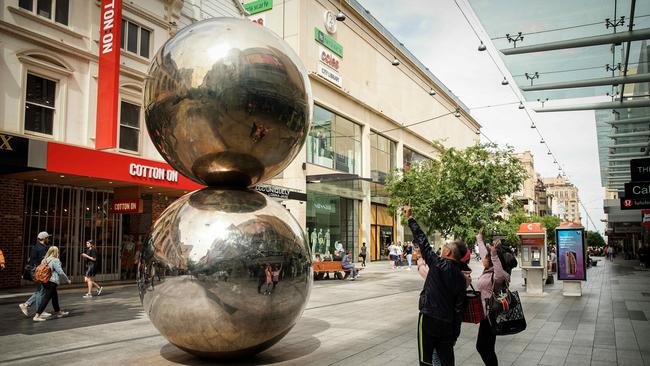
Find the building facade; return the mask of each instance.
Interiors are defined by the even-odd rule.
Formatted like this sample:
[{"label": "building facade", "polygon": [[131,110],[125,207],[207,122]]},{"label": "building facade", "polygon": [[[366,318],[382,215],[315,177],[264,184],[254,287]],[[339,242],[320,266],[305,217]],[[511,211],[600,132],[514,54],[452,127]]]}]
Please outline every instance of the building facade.
[{"label": "building facade", "polygon": [[[82,280],[83,265],[78,258],[86,239],[97,242],[101,261],[100,279],[133,279],[139,246],[148,234],[152,223],[167,205],[182,194],[201,187],[179,175],[161,159],[145,131],[142,103],[143,86],[149,62],[160,46],[181,27],[203,19],[219,16],[246,16],[285,39],[300,56],[309,73],[315,100],[312,128],[304,148],[290,166],[260,191],[288,191],[280,200],[305,228],[313,251],[323,253],[339,248],[357,252],[362,242],[367,242],[372,260],[383,259],[388,243],[404,239],[404,230],[398,219],[386,206],[387,198],[383,183],[392,170],[423,159],[435,159],[438,153],[431,145],[431,140],[443,140],[448,146],[465,147],[477,142],[479,126],[461,102],[378,22],[355,1],[342,2],[300,1],[269,2],[261,7],[228,0],[149,0],[123,3],[117,149],[95,150],[100,3],[56,1],[6,0],[0,12],[1,55],[0,74],[0,135],[12,143],[12,150],[0,150],[0,234],[5,240],[0,246],[9,260],[0,287],[19,286],[19,274],[39,230],[52,233],[52,243],[61,247],[66,270],[76,282]],[[341,6],[347,20],[331,20]]]},{"label": "building facade", "polygon": [[515,154],[522,164],[525,170],[525,178],[520,190],[513,195],[513,198],[521,204],[523,208],[527,213],[534,214],[538,214],[538,203],[536,194],[537,176],[534,165],[534,157],[530,151],[523,151],[525,152]]},{"label": "building facade", "polygon": [[546,189],[546,194],[550,203],[551,214],[559,217],[563,220],[569,222],[573,222],[581,224],[580,207],[578,188],[569,182],[565,177],[558,175],[557,177],[543,178],[543,182]]}]

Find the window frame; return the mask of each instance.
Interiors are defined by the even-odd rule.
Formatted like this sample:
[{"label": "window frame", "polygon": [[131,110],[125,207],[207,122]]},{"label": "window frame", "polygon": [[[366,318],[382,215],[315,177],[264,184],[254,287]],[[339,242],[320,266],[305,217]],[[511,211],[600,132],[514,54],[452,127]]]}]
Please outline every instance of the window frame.
[{"label": "window frame", "polygon": [[[333,158],[332,166],[323,165],[316,162],[315,156],[311,156],[308,146],[311,142],[309,141],[314,128],[310,129],[305,146],[306,148],[306,155],[305,159],[306,163],[334,171],[349,174],[355,174],[362,175],[363,167],[363,131],[364,125],[345,115],[338,112],[331,108],[325,106],[318,103],[314,103],[314,111],[319,108],[333,115],[332,119],[329,126],[329,142],[332,147],[333,151],[336,149],[336,141],[340,138],[348,138],[355,143],[355,161],[353,167],[353,173],[336,169],[336,162]],[[341,118],[348,122],[352,123],[352,128],[354,132],[358,127],[358,140],[356,134],[354,137],[341,135],[336,130],[337,118]],[[356,150],[358,146],[358,152]],[[310,156],[312,160],[310,162]]]},{"label": "window frame", "polygon": [[[116,149],[120,152],[132,155],[142,155],[142,147],[143,139],[142,135],[143,117],[143,107],[141,101],[136,93],[127,91],[121,88],[118,110],[117,141]],[[139,107],[138,120],[138,139],[137,137],[138,145],[138,150],[135,151],[120,147],[121,136],[122,120],[121,118],[122,114],[122,102],[134,105]],[[123,125],[128,128],[137,129],[131,126]]]},{"label": "window frame", "polygon": [[38,0],[31,0],[31,9],[28,9],[20,5],[20,1],[18,1],[17,7],[22,10],[30,13],[40,18],[45,19],[51,22],[61,26],[68,27],[70,26],[70,1],[68,0],[67,15],[67,23],[63,23],[56,21],[57,15],[57,4],[58,0],[51,0],[50,13],[50,17],[46,17],[38,13]]},{"label": "window frame", "polygon": [[[47,139],[55,140],[64,135],[62,117],[66,115],[65,109],[67,98],[67,77],[37,66],[31,64],[27,64],[23,61],[22,81],[20,111],[20,130],[24,134]],[[55,100],[53,109],[52,130],[52,135],[26,129],[26,125],[25,120],[26,116],[27,94],[27,75],[29,74],[55,82]],[[33,104],[41,105],[36,103]]]},{"label": "window frame", "polygon": [[[127,53],[129,55],[134,55],[138,57],[143,59],[150,60],[152,55],[153,34],[154,32],[152,28],[145,26],[138,22],[134,21],[127,17],[122,16],[122,22],[127,22],[123,32],[121,27],[120,44],[120,50]],[[130,23],[137,27],[136,46],[136,52],[131,51],[127,49],[128,39],[128,33],[129,23]],[[149,32],[149,36],[148,55],[146,56],[141,55],[142,43],[142,31],[143,29]],[[125,44],[122,44],[122,39],[124,39]],[[122,24],[119,25],[122,27]]]}]

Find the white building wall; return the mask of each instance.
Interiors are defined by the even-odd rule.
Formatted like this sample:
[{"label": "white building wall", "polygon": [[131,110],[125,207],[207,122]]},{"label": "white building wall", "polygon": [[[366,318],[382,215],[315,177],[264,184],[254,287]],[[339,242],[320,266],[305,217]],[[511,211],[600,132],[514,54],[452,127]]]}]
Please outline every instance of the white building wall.
[{"label": "white building wall", "polygon": [[[0,131],[91,148],[95,147],[95,137],[100,7],[100,1],[74,0],[70,2],[68,23],[67,27],[18,7],[18,0],[5,0],[0,8],[0,85]],[[123,19],[130,20],[151,31],[149,58],[121,50],[120,99],[142,105],[142,91],[149,63],[163,43],[184,24],[189,24],[193,20],[184,15],[196,5],[202,18],[217,16],[241,16],[240,10],[233,0],[141,0],[136,1],[123,1]],[[24,130],[25,87],[27,71],[57,82],[55,102],[56,106],[53,135],[49,136]],[[144,112],[141,107],[139,149],[137,153],[114,149],[114,151],[154,160],[162,160],[148,136],[144,122]]]}]

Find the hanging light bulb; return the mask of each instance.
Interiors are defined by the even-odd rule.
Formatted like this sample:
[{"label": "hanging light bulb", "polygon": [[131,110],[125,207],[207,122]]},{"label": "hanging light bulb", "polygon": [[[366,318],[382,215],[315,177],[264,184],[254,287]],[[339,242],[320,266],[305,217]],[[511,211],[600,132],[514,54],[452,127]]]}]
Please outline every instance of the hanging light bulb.
[{"label": "hanging light bulb", "polygon": [[519,107],[518,105],[518,109],[525,109],[525,107],[523,103],[524,102],[520,102]]},{"label": "hanging light bulb", "polygon": [[392,65],[394,66],[398,66],[400,65],[400,61],[396,58],[394,58],[393,62],[392,60]]},{"label": "hanging light bulb", "polygon": [[339,9],[339,10],[336,16],[336,20],[341,22],[346,20],[346,17],[344,13]]},{"label": "hanging light bulb", "polygon": [[543,138],[540,142],[541,144],[545,144],[545,140]]},{"label": "hanging light bulb", "polygon": [[432,87],[430,91],[429,90],[429,95],[434,96],[436,95],[436,93],[434,89]]},{"label": "hanging light bulb", "polygon": [[530,128],[533,129],[537,128],[536,127],[534,123],[532,124],[531,124]]},{"label": "hanging light bulb", "polygon": [[547,155],[552,155],[552,153],[553,152],[549,151],[548,150]]},{"label": "hanging light bulb", "polygon": [[501,81],[501,85],[505,86],[508,85],[509,85],[509,83],[505,76],[504,77],[504,78],[502,82]]},{"label": "hanging light bulb", "polygon": [[460,117],[461,115],[459,108],[457,108],[454,114],[455,117]]},{"label": "hanging light bulb", "polygon": [[481,40],[479,47],[478,45],[478,51],[486,51],[487,48]]}]

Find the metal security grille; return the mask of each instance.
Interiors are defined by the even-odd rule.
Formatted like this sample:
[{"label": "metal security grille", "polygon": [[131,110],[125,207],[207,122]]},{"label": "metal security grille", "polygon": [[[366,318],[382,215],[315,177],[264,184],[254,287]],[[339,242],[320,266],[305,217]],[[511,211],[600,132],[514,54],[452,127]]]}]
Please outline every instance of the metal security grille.
[{"label": "metal security grille", "polygon": [[26,184],[25,197],[24,228],[25,232],[24,249],[24,258],[28,258],[31,247],[36,243],[37,234],[42,231],[46,231],[51,235],[50,244],[59,247],[64,270],[74,282],[81,282],[85,271],[84,262],[81,257],[87,240],[93,240],[97,245],[99,269],[97,273],[97,280],[106,280],[119,279],[120,269],[119,251],[120,245],[122,215],[109,213],[109,204],[113,196],[113,192],[75,187],[35,184]]}]

